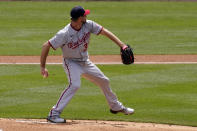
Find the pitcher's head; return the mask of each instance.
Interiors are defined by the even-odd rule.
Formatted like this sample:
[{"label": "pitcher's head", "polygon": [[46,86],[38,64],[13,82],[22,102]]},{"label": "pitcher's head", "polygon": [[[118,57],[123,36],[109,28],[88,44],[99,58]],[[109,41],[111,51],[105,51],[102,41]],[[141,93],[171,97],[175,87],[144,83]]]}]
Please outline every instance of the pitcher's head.
[{"label": "pitcher's head", "polygon": [[72,8],[70,12],[71,20],[76,21],[80,20],[83,24],[84,23],[86,22],[86,17],[89,13],[90,15],[90,10],[86,9],[86,11],[83,7],[79,6],[75,6],[77,7]]}]

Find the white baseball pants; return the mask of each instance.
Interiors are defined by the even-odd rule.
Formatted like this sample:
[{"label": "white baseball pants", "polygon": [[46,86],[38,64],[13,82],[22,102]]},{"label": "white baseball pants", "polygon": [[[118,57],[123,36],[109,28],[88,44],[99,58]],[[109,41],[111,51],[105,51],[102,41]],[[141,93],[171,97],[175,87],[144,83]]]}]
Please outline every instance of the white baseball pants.
[{"label": "white baseball pants", "polygon": [[115,111],[117,111],[123,109],[123,107],[122,103],[119,102],[116,96],[112,91],[110,87],[109,80],[100,70],[97,66],[90,61],[89,60],[86,62],[78,62],[68,59],[64,59],[63,64],[64,69],[67,75],[69,84],[67,88],[63,91],[57,103],[56,104],[51,110],[49,114],[51,116],[59,116],[63,110],[67,105],[78,89],[80,88],[81,84],[81,76],[82,76],[99,86],[102,90],[111,109]]}]

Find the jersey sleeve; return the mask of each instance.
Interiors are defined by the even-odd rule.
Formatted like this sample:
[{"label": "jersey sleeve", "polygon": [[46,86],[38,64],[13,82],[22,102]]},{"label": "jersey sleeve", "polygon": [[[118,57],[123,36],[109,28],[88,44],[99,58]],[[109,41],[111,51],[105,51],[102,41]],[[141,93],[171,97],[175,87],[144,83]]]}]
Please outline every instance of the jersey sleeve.
[{"label": "jersey sleeve", "polygon": [[66,43],[66,35],[64,31],[60,30],[56,35],[49,40],[49,42],[53,49],[55,50],[60,47]]},{"label": "jersey sleeve", "polygon": [[93,21],[89,20],[87,22],[90,29],[90,32],[94,34],[99,35],[103,28],[102,26]]}]

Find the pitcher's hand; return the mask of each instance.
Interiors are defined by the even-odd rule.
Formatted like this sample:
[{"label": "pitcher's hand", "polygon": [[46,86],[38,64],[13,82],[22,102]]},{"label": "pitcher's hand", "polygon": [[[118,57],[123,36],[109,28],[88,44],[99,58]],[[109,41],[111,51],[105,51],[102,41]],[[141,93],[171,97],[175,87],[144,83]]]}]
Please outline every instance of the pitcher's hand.
[{"label": "pitcher's hand", "polygon": [[45,68],[41,67],[41,76],[42,74],[43,78],[47,78],[49,75],[48,70]]}]

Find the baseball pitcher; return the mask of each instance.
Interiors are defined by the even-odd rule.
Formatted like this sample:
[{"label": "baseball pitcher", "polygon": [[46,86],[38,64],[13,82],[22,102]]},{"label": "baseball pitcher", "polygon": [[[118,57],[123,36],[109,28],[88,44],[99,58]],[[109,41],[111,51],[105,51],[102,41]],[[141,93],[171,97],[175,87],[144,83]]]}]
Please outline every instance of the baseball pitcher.
[{"label": "baseball pitcher", "polygon": [[57,103],[53,106],[48,115],[47,120],[54,123],[64,123],[67,121],[59,116],[63,110],[67,105],[81,85],[81,76],[82,76],[99,86],[102,90],[105,96],[109,106],[110,112],[115,114],[121,112],[127,115],[134,113],[134,109],[129,108],[125,107],[122,103],[118,101],[117,96],[111,91],[109,80],[97,66],[90,61],[88,55],[88,51],[87,51],[91,34],[103,35],[110,39],[115,43],[122,49],[126,49],[129,47],[121,41],[111,32],[100,25],[91,20],[86,20],[87,15],[90,13],[90,10],[84,10],[81,6],[77,6],[71,9],[70,15],[71,17],[71,22],[62,29],[53,37],[45,43],[43,45],[40,59],[40,63],[41,73],[44,77],[48,77],[48,71],[46,68],[46,61],[50,48],[53,48],[55,51],[58,47],[62,49],[63,57],[63,67],[67,75],[69,84],[67,88],[63,91]]}]

